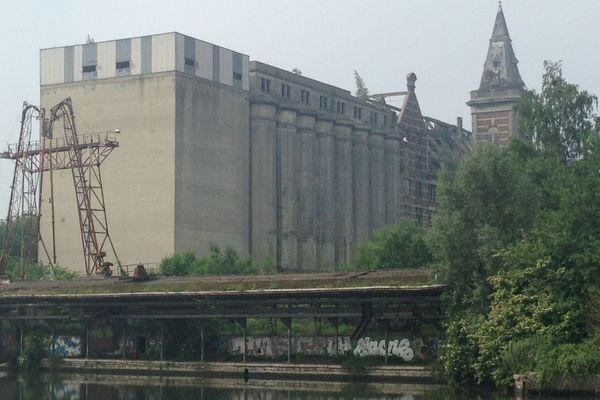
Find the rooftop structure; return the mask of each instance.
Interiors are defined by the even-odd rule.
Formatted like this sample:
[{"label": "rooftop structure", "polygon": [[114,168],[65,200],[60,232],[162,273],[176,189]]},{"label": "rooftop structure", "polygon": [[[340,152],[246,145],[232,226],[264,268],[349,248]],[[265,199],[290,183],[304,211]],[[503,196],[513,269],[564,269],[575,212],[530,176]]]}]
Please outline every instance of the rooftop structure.
[{"label": "rooftop structure", "polygon": [[524,88],[524,84],[518,69],[518,61],[515,55],[502,8],[500,3],[498,10],[485,62],[479,89],[471,92],[471,100],[466,104],[471,107],[472,121],[472,128],[474,144],[494,144],[502,146],[506,145],[511,137],[518,135],[518,118],[517,105],[522,95]]}]

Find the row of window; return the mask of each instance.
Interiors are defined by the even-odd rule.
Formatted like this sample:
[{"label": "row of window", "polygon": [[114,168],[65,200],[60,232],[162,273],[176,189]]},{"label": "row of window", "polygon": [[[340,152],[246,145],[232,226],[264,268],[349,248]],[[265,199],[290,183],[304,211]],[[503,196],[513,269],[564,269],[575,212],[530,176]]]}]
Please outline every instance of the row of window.
[{"label": "row of window", "polygon": [[[97,65],[86,65],[82,67],[82,73],[84,74],[84,78],[94,78],[97,71]],[[121,74],[125,72],[129,73],[130,65],[130,61],[120,61],[115,64],[117,74]],[[194,59],[189,58],[185,58],[185,71],[194,74],[196,67],[196,63]],[[242,80],[242,74],[237,72],[233,72],[233,80],[241,82]],[[288,85],[287,97],[290,97],[291,89]],[[282,97],[283,95],[283,88],[282,90]]]},{"label": "row of window", "polygon": [[[328,96],[320,95],[319,98],[319,108],[323,110],[330,110],[334,105]],[[282,98],[292,98],[292,87],[287,84],[281,84],[281,90],[280,94]],[[271,93],[271,80],[267,78],[261,78],[261,84],[260,88],[263,93]],[[335,101],[335,112],[342,115],[346,115],[346,103],[342,101]],[[303,104],[310,104],[310,91],[301,88],[300,95],[300,99]],[[374,125],[377,125],[379,120],[379,113],[370,110],[369,118],[369,122]],[[353,118],[358,120],[362,120],[362,107],[358,106],[354,106]],[[388,116],[384,114],[384,126],[388,126]]]}]

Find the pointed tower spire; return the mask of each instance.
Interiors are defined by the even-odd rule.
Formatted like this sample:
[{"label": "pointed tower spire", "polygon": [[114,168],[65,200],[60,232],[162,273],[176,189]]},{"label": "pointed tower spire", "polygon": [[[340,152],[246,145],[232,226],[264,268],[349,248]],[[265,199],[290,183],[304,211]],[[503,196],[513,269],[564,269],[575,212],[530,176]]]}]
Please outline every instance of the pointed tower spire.
[{"label": "pointed tower spire", "polygon": [[489,45],[479,89],[471,92],[471,100],[466,104],[471,107],[473,139],[475,144],[493,144],[501,146],[506,145],[512,137],[518,137],[518,105],[524,89],[524,84],[519,72],[516,58],[512,45],[501,3],[499,3],[498,9]]},{"label": "pointed tower spire", "polygon": [[501,3],[500,1],[490,42],[479,89],[494,89],[504,87],[523,88],[524,84],[521,77],[517,66],[518,62],[513,49]]}]

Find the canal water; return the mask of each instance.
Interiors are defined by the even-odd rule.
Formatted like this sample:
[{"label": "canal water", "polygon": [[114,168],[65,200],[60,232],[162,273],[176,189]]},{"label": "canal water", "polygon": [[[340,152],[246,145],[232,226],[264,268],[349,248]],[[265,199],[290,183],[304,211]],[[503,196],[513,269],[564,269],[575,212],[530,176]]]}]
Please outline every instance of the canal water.
[{"label": "canal water", "polygon": [[[386,383],[376,384],[328,382],[288,381],[248,381],[228,379],[123,377],[110,375],[44,375],[35,377],[21,378],[6,376],[0,378],[0,400],[192,400],[377,400],[521,400],[513,395],[506,393],[495,393],[484,390],[457,390],[439,385],[407,384]],[[575,400],[594,399],[586,396],[540,397],[532,396],[527,399]]]}]

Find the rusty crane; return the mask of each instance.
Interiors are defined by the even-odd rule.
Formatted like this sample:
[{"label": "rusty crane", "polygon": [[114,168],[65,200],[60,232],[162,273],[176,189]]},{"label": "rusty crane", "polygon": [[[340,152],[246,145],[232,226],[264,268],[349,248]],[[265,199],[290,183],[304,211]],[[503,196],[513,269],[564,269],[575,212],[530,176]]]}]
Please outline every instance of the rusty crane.
[{"label": "rusty crane", "polygon": [[[10,146],[6,152],[0,153],[0,158],[15,160],[9,208],[0,258],[0,277],[6,277],[5,267],[10,249],[10,242],[16,226],[20,222],[22,230],[26,221],[31,230],[37,234],[37,242],[41,245],[50,266],[56,265],[56,239],[54,223],[54,196],[53,171],[68,169],[72,172],[86,275],[101,273],[108,274],[113,264],[105,260],[107,247],[111,250],[120,269],[121,266],[115,248],[109,233],[103,189],[100,165],[118,144],[116,138],[109,133],[77,134],[72,103],[70,98],[66,98],[51,108],[50,115],[46,117],[45,110],[25,103],[22,113],[20,136],[17,145]],[[50,205],[52,232],[52,257],[40,232],[39,222],[41,217],[42,183],[45,171],[50,178]],[[40,121],[40,140],[32,141],[31,133],[34,117]],[[22,231],[21,256],[21,266],[27,257],[33,258],[24,247]],[[55,131],[58,125],[63,132],[62,137],[55,137]]]}]

